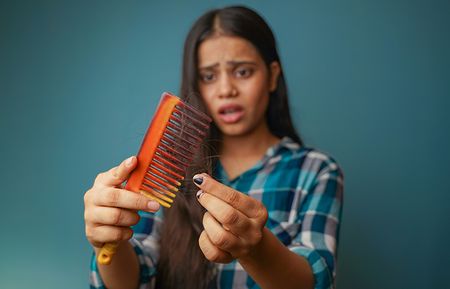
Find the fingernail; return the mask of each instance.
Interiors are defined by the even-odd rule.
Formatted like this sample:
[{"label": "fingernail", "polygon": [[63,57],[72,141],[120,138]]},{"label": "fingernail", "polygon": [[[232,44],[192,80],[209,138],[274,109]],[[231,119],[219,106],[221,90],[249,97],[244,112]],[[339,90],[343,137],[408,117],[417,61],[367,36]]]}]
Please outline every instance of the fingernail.
[{"label": "fingernail", "polygon": [[197,185],[201,185],[203,182],[203,176],[199,175],[195,175],[193,178],[193,180]]},{"label": "fingernail", "polygon": [[157,202],[153,201],[149,201],[147,205],[148,209],[154,211],[158,210],[160,208],[160,204]]},{"label": "fingernail", "polygon": [[126,158],[125,165],[126,167],[130,167],[132,164],[133,156],[129,157],[127,160]]},{"label": "fingernail", "polygon": [[203,193],[202,189],[201,191],[200,189],[196,194],[197,199],[199,199]]}]

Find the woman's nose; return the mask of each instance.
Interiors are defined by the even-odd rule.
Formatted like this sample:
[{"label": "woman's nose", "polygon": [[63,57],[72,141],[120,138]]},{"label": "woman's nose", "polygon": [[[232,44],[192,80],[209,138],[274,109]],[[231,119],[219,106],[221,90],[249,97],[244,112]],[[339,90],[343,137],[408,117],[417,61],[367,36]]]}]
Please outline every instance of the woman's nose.
[{"label": "woman's nose", "polygon": [[237,90],[232,80],[229,76],[222,76],[220,79],[219,83],[218,92],[219,98],[228,98],[237,96]]}]

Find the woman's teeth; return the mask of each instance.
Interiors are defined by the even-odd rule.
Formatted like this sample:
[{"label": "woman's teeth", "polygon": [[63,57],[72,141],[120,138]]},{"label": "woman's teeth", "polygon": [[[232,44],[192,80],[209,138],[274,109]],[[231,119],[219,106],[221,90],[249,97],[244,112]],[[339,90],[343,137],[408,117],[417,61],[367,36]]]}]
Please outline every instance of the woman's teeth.
[{"label": "woman's teeth", "polygon": [[219,116],[223,123],[227,124],[231,124],[239,122],[242,118],[244,114],[244,112],[242,108],[238,107],[229,107],[231,108],[226,108],[222,110],[219,112]]}]

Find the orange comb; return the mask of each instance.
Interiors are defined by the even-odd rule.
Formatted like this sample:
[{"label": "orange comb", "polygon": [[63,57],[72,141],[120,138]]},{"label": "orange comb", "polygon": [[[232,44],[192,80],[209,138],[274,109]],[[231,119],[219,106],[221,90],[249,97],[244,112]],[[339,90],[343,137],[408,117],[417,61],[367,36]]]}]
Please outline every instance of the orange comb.
[{"label": "orange comb", "polygon": [[[207,134],[211,118],[195,108],[183,102],[177,97],[168,93],[163,93],[159,104],[142,143],[137,156],[138,162],[137,166],[127,181],[125,189],[142,194],[149,198],[158,202],[165,207],[170,208],[183,179],[187,168],[192,161],[195,152]],[[100,251],[97,260],[99,264],[109,265],[117,249],[118,243],[106,243]]]}]

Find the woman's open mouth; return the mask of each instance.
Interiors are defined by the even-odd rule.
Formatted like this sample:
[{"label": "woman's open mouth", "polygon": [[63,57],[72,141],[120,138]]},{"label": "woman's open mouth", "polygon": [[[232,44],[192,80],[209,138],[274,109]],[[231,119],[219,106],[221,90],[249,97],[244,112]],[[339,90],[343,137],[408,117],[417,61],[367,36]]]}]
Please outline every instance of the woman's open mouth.
[{"label": "woman's open mouth", "polygon": [[229,105],[224,105],[220,107],[218,111],[220,120],[227,124],[232,124],[237,122],[241,120],[241,119],[244,115],[244,110],[242,106],[234,104],[227,104]]}]

